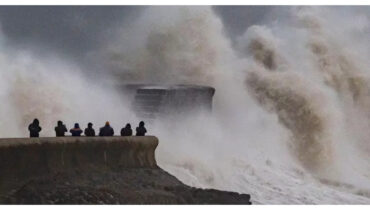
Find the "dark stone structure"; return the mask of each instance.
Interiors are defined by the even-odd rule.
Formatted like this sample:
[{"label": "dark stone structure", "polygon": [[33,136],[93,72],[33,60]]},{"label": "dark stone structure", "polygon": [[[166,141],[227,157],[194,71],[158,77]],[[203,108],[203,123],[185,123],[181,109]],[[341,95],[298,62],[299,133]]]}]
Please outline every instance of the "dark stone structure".
[{"label": "dark stone structure", "polygon": [[209,189],[200,189],[187,186],[158,166],[155,159],[155,150],[158,144],[158,139],[153,136],[133,137],[55,137],[0,139],[0,204],[250,204],[250,195]]},{"label": "dark stone structure", "polygon": [[215,91],[214,87],[191,85],[174,85],[170,86],[148,85],[141,85],[137,84],[135,85],[126,85],[122,88],[129,97],[131,97],[133,109],[139,118],[151,120],[159,118],[164,118],[170,116],[181,116],[181,114],[186,114],[193,111],[212,111],[212,102]]}]

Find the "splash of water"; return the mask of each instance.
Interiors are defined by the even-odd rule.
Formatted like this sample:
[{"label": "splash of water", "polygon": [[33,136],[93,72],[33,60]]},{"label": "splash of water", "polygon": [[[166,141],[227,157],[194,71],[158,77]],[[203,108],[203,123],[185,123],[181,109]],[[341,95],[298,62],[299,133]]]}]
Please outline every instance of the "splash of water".
[{"label": "splash of water", "polygon": [[[290,11],[297,21],[263,26],[251,26],[238,41],[239,52],[237,54],[222,31],[222,24],[209,8],[176,8],[177,13],[162,13],[160,8],[149,10],[139,22],[154,25],[146,30],[143,47],[138,47],[144,57],[136,56],[130,63],[140,64],[145,63],[145,76],[158,74],[163,78],[153,80],[165,83],[178,82],[207,84],[216,87],[213,117],[204,116],[200,113],[185,117],[178,122],[170,124],[158,124],[153,128],[162,141],[158,154],[159,163],[188,184],[245,192],[254,191],[256,202],[264,202],[274,196],[277,203],[368,202],[366,198],[358,197],[356,192],[368,189],[369,183],[366,164],[366,155],[361,153],[350,158],[346,157],[346,152],[358,150],[354,142],[348,142],[351,137],[361,142],[362,133],[356,134],[359,125],[362,129],[368,125],[352,115],[361,107],[363,113],[367,106],[367,79],[355,64],[356,56],[352,57],[350,53],[338,51],[342,39],[336,39],[322,29],[327,27],[330,23],[314,18],[326,12],[310,8],[298,8]],[[314,196],[292,196],[292,200],[284,198],[284,191],[301,192],[307,190],[314,194],[319,194],[319,188],[327,187],[325,193],[332,193],[333,186],[340,187],[347,186],[350,196],[343,192],[335,198],[322,199]],[[200,18],[204,19],[190,26],[191,33],[183,33],[189,20]],[[196,55],[197,59],[187,59],[183,62],[184,52]],[[140,31],[140,24],[135,24],[133,31]],[[255,183],[262,183],[262,190],[256,188]],[[288,181],[283,177],[289,177],[295,181]],[[120,73],[128,73],[123,68]],[[289,36],[284,30],[292,32]],[[349,118],[353,124],[347,124]],[[297,187],[300,183],[306,186]],[[207,56],[210,53],[217,56]],[[165,22],[170,19],[175,21]]]},{"label": "splash of water", "polygon": [[[34,118],[38,118],[43,128],[40,136],[55,136],[54,127],[58,120],[62,120],[69,125],[79,122],[82,126],[86,126],[88,122],[94,122],[96,127],[103,126],[105,121],[110,120],[112,125],[118,130],[128,120],[136,120],[129,110],[127,103],[122,96],[110,87],[104,86],[98,81],[90,81],[83,75],[78,67],[54,56],[47,58],[40,58],[31,54],[31,52],[17,50],[1,45],[0,62],[0,82],[1,86],[0,97],[3,104],[0,114],[1,121],[0,126],[0,137],[19,137],[28,136],[28,132],[27,128]],[[4,35],[0,35],[3,39]]]},{"label": "splash of water", "polygon": [[[200,111],[170,123],[160,122],[149,126],[150,132],[159,136],[160,145],[156,155],[160,165],[187,184],[199,187],[209,187],[246,193],[250,193],[254,203],[370,203],[369,158],[370,145],[367,139],[369,135],[369,79],[367,71],[368,44],[366,35],[369,30],[368,17],[350,10],[344,15],[336,8],[296,8],[281,11],[289,14],[289,19],[248,28],[244,35],[239,38],[235,47],[223,32],[222,22],[209,7],[157,7],[146,9],[142,16],[131,24],[130,29],[122,32],[96,54],[118,82],[146,82],[162,84],[172,84],[183,83],[215,86],[216,92],[212,116]],[[26,135],[23,127],[37,115],[45,125],[45,135],[52,135],[53,123],[62,118],[71,125],[74,121],[86,123],[90,121],[103,122],[108,119],[118,127],[128,121],[138,121],[132,115],[124,98],[112,89],[103,87],[98,82],[85,79],[79,68],[58,59],[43,59],[7,49],[3,44],[0,56],[0,99],[6,102],[0,112],[1,119],[8,119],[0,124],[0,136],[17,136]],[[353,44],[353,35],[362,44]],[[354,27],[351,23],[355,20],[362,23]],[[346,24],[334,24],[339,20]]]}]

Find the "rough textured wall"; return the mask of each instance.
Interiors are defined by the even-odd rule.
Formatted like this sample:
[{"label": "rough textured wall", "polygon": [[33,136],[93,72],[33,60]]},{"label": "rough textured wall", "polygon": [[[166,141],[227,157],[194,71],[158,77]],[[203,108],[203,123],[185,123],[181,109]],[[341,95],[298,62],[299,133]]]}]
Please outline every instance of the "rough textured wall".
[{"label": "rough textured wall", "polygon": [[215,88],[209,86],[189,85],[170,85],[140,84],[129,84],[127,85],[118,85],[116,88],[124,94],[132,103],[132,107],[138,118],[147,120],[161,120],[173,117],[182,117],[183,114],[187,114],[194,111],[211,111],[212,109],[213,97],[215,93]]},{"label": "rough textured wall", "polygon": [[0,139],[0,194],[13,188],[24,184],[33,177],[40,176],[45,176],[62,172],[66,172],[78,170],[79,172],[102,171],[113,171],[125,168],[158,168],[155,158],[155,150],[158,144],[158,139],[153,136],[138,137],[134,136],[132,137],[59,137],[25,138]]}]

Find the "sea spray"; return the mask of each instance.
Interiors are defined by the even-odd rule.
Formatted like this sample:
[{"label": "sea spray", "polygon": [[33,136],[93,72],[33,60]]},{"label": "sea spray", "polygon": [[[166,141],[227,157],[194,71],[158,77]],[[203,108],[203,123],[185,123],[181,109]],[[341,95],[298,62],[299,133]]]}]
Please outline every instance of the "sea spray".
[{"label": "sea spray", "polygon": [[[350,7],[344,16],[341,9],[324,7],[299,7],[275,12],[277,21],[267,21],[263,26],[252,26],[234,43],[225,35],[222,21],[210,7],[149,7],[144,10],[140,17],[129,25],[129,29],[120,33],[94,54],[106,69],[106,75],[112,75],[112,83],[198,84],[216,87],[212,114],[194,112],[169,123],[158,121],[148,125],[149,134],[158,135],[160,143],[156,155],[159,165],[186,183],[195,186],[249,193],[254,203],[369,203],[369,150],[368,85],[367,58],[369,54],[367,47],[368,17],[357,13]],[[90,80],[84,78],[84,70],[54,55],[49,58],[40,58],[30,52],[22,52],[1,44],[0,73],[1,101],[5,101],[0,112],[1,117],[0,136],[27,136],[26,126],[32,118],[39,117],[44,128],[42,135],[53,135],[53,126],[58,119],[70,125],[75,122],[86,123],[93,120],[96,128],[108,119],[117,131],[127,122],[134,124],[138,121],[133,114],[125,97],[97,78]],[[351,25],[349,20],[358,20],[359,24]],[[353,36],[362,44],[354,43]]]},{"label": "sea spray", "polygon": [[0,81],[1,85],[0,96],[3,103],[0,115],[1,120],[0,133],[0,137],[19,137],[28,136],[28,126],[35,117],[40,120],[42,128],[41,136],[55,136],[54,127],[58,120],[62,120],[70,126],[77,122],[82,126],[86,126],[88,122],[94,122],[96,130],[103,125],[108,119],[117,130],[128,120],[136,120],[135,116],[129,111],[129,104],[122,95],[118,94],[112,87],[103,86],[100,82],[89,81],[81,72],[77,66],[60,59],[55,55],[45,58],[34,56],[31,52],[12,49],[8,47],[2,46],[0,56],[1,76]]}]

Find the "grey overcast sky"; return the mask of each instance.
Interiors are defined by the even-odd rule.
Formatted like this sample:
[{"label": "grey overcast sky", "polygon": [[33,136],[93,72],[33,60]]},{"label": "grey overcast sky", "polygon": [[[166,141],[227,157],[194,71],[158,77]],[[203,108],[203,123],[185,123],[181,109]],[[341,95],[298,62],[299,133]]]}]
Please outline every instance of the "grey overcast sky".
[{"label": "grey overcast sky", "polygon": [[[114,32],[115,25],[124,26],[125,23],[139,16],[145,7],[143,6],[0,6],[0,21],[3,32],[14,47],[32,47],[33,51],[46,52],[50,50],[72,57],[78,57],[82,56],[87,52],[97,47]],[[221,6],[212,8],[222,18],[226,33],[232,38],[243,33],[248,26],[260,22],[271,7],[259,6]]]},{"label": "grey overcast sky", "polygon": [[38,47],[42,50],[55,50],[61,53],[69,53],[73,56],[77,56],[96,47],[112,32],[115,24],[123,24],[125,20],[129,17],[139,13],[142,7],[102,6],[103,7],[93,6],[0,6],[0,21],[3,32],[10,41],[12,45],[20,47],[29,46]]}]

